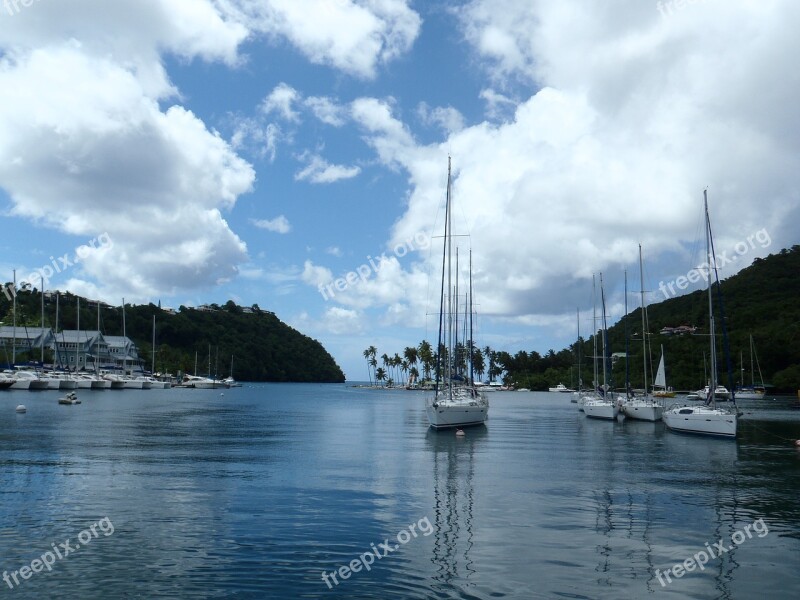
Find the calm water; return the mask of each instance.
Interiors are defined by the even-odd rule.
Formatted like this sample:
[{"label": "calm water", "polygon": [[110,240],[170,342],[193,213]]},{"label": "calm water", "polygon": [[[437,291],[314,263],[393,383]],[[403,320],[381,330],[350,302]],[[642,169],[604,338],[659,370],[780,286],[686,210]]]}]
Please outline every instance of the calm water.
[{"label": "calm water", "polygon": [[[495,393],[487,427],[467,430],[466,438],[428,430],[422,393],[381,391],[326,385],[261,385],[229,390],[83,391],[81,406],[58,406],[55,392],[0,392],[0,570],[15,572],[68,539],[74,549],[80,533],[87,543],[16,585],[0,584],[8,598],[635,598],[783,598],[800,596],[800,454],[787,439],[800,438],[800,410],[795,399],[745,404],[738,442],[683,436],[665,432],[662,424],[590,421],[564,395],[528,393]],[[721,540],[727,547],[750,526],[741,545],[663,587],[655,576]],[[321,577],[373,550],[382,558],[364,557],[375,564],[327,586]],[[27,404],[27,415],[13,412],[19,402]],[[378,546],[388,538],[392,553]]]}]

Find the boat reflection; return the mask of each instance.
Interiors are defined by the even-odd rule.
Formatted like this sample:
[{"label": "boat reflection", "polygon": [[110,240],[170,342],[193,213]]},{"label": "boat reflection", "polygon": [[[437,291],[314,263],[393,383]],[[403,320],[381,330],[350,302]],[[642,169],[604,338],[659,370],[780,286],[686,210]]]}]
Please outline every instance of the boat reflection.
[{"label": "boat reflection", "polygon": [[475,496],[473,481],[480,446],[489,434],[485,426],[465,430],[465,436],[458,436],[452,431],[441,431],[429,430],[426,436],[426,444],[432,451],[433,462],[432,469],[434,481],[434,542],[431,560],[435,567],[434,581],[439,585],[447,588],[464,586],[476,572],[471,554],[474,543],[473,527]]}]

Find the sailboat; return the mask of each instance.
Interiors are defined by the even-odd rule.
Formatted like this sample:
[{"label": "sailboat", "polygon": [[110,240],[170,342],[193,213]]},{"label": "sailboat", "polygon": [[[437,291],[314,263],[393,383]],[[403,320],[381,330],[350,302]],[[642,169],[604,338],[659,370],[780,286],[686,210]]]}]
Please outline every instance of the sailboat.
[{"label": "sailboat", "polygon": [[653,396],[659,398],[673,398],[677,395],[672,389],[666,386],[664,349],[662,344],[661,349],[661,356],[657,372],[655,378]]},{"label": "sailboat", "polygon": [[[740,356],[741,368],[741,384],[735,393],[736,397],[740,399],[754,399],[758,400],[764,398],[766,391],[763,382],[763,377],[761,373],[760,366],[758,366],[759,376],[761,381],[761,385],[756,385],[754,376],[754,357],[755,353],[752,333],[749,337],[750,350],[751,382],[751,386],[744,386],[744,363]],[[758,363],[756,355],[755,360],[755,364]]]},{"label": "sailboat", "polygon": [[[440,300],[438,341],[436,363],[436,377],[432,396],[426,397],[426,411],[431,428],[440,429],[478,425],[484,424],[488,416],[489,402],[486,395],[475,387],[473,374],[472,329],[472,294],[471,255],[470,253],[469,316],[470,339],[468,345],[469,374],[467,380],[464,373],[459,373],[459,363],[456,353],[458,347],[456,341],[458,334],[458,294],[454,292],[452,276],[452,185],[450,157],[448,157],[448,169],[445,214],[445,227],[442,260],[442,278]],[[456,287],[458,273],[456,268]]]},{"label": "sailboat", "polygon": [[620,408],[620,402],[611,389],[612,387],[607,381],[608,366],[607,329],[605,304],[602,273],[600,273],[600,284],[602,315],[602,345],[603,385],[596,398],[587,400],[583,403],[583,410],[587,417],[602,419],[615,419],[618,415]]},{"label": "sailboat", "polygon": [[655,422],[661,420],[664,408],[660,401],[648,394],[647,376],[648,356],[646,307],[644,297],[644,285],[643,270],[642,249],[640,243],[639,248],[640,276],[640,285],[642,320],[643,367],[644,395],[640,397],[630,397],[625,400],[622,409],[623,413],[629,418]]},{"label": "sailboat", "polygon": [[[706,404],[701,406],[676,405],[664,412],[663,419],[668,429],[673,431],[730,438],[735,438],[737,433],[738,413],[734,402],[733,410],[716,407],[717,370],[717,359],[715,333],[715,325],[713,309],[711,268],[716,272],[716,261],[713,246],[707,198],[707,192],[704,192],[704,202],[707,254],[709,268],[708,279],[709,334],[710,346],[710,379]],[[717,286],[719,281],[717,276]]]},{"label": "sailboat", "polygon": [[593,374],[592,389],[580,390],[577,394],[577,403],[579,411],[584,411],[584,405],[586,401],[599,398],[597,391],[599,383],[598,360],[597,333],[596,298],[596,285],[595,276],[593,273],[592,299],[593,305],[593,314],[592,321],[594,332],[592,336],[593,344]]}]

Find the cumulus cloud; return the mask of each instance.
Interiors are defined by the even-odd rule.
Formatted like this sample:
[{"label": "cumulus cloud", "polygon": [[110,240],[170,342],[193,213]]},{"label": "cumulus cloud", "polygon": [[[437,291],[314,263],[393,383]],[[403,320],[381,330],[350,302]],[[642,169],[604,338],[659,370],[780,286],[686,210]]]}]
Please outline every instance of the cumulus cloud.
[{"label": "cumulus cloud", "polygon": [[269,231],[282,234],[288,234],[291,230],[291,226],[288,220],[284,215],[282,215],[270,220],[257,220],[255,219],[251,220],[252,224],[259,228]]},{"label": "cumulus cloud", "polygon": [[261,107],[262,111],[267,115],[276,113],[284,119],[291,122],[296,122],[300,120],[299,114],[292,108],[300,98],[300,94],[297,90],[285,83],[279,83],[267,96],[264,100]]},{"label": "cumulus cloud", "polygon": [[460,131],[465,127],[464,118],[458,110],[452,107],[437,107],[431,108],[427,103],[423,102],[418,105],[417,114],[421,121],[427,125],[434,125],[439,127],[449,134]]},{"label": "cumulus cloud", "polygon": [[354,0],[307,0],[300,2],[293,0],[268,0],[264,1],[241,1],[243,14],[252,28],[272,38],[286,39],[313,63],[330,66],[360,78],[373,78],[379,65],[386,63],[409,51],[419,32],[422,23],[419,15],[408,6],[407,0],[358,1]]},{"label": "cumulus cloud", "polygon": [[[797,175],[800,171],[800,118],[793,109],[800,87],[791,62],[800,45],[787,23],[800,16],[800,5],[786,1],[741,4],[697,3],[664,20],[653,5],[620,0],[596,5],[575,0],[555,3],[521,3],[508,0],[476,0],[466,5],[462,28],[494,84],[482,94],[490,106],[514,109],[499,123],[484,122],[453,131],[440,144],[420,145],[388,99],[360,98],[351,104],[351,114],[384,166],[408,173],[407,210],[392,229],[389,245],[425,229],[441,234],[448,153],[453,157],[454,232],[469,235],[474,252],[474,282],[481,313],[525,323],[543,323],[541,315],[555,315],[590,296],[592,272],[607,271],[607,281],[620,284],[622,267],[637,265],[638,242],[643,244],[652,271],[668,276],[676,263],[681,273],[692,264],[691,250],[701,213],[703,189],[708,185],[719,248],[728,248],[764,226],[782,246],[797,242],[792,228],[800,212]],[[422,304],[406,291],[413,285],[425,287],[427,273],[436,273],[434,254],[420,252],[412,265],[389,265],[379,276],[334,298],[346,307],[383,307],[388,320]],[[535,89],[520,101],[512,100],[526,87]]]},{"label": "cumulus cloud", "polygon": [[309,180],[311,183],[320,184],[333,183],[340,180],[346,179],[350,179],[357,176],[361,170],[359,166],[347,167],[340,165],[332,165],[318,155],[308,153],[304,153],[300,158],[308,164],[294,176],[297,181]]},{"label": "cumulus cloud", "polygon": [[[93,55],[77,40],[38,48],[15,47],[0,60],[0,182],[12,201],[11,213],[75,235],[90,236],[106,230],[115,241],[114,248],[100,259],[83,263],[82,271],[115,296],[124,290],[131,297],[145,298],[174,290],[210,286],[236,276],[237,264],[246,258],[246,247],[222,217],[221,210],[231,208],[239,196],[250,191],[254,181],[253,167],[237,156],[227,142],[211,131],[192,113],[176,104],[162,111],[137,73],[107,57]],[[51,6],[43,3],[37,10]]]}]

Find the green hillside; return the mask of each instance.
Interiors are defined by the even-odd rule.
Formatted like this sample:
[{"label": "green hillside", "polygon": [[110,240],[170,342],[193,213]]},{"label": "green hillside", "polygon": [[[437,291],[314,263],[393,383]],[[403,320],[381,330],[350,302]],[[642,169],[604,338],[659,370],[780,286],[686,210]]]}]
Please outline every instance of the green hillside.
[{"label": "green hillside", "polygon": [[[740,351],[744,356],[746,385],[750,383],[749,336],[753,336],[757,356],[765,382],[777,391],[793,392],[800,388],[800,253],[799,245],[762,259],[756,259],[752,265],[721,283],[725,323],[728,332],[734,382],[738,383],[741,377]],[[650,341],[653,370],[657,368],[661,344],[664,348],[667,367],[667,384],[678,390],[696,389],[704,385],[704,354],[708,355],[708,299],[705,290],[688,294],[648,306]],[[497,352],[497,363],[507,371],[509,379],[521,386],[542,390],[559,382],[577,384],[576,345],[557,353],[552,351],[546,355],[522,352],[512,356],[504,352]],[[627,317],[630,339],[630,379],[633,387],[642,387],[641,309],[635,309]],[[715,288],[714,299],[720,361],[719,377],[726,386],[730,385],[723,351],[722,312]],[[625,318],[609,329],[610,352],[625,352]],[[694,335],[660,335],[661,328],[683,325],[698,327]],[[614,386],[624,386],[625,360],[617,360],[613,369]],[[592,360],[584,358],[582,376],[585,385],[592,385]],[[582,344],[582,356],[592,357],[592,342],[590,337]]]},{"label": "green hillside", "polygon": [[[125,305],[126,333],[136,344],[148,370],[151,363],[153,315],[156,319],[156,371],[194,373],[196,354],[198,363],[197,373],[205,376],[209,371],[209,351],[211,358],[211,376],[228,377],[232,356],[234,357],[233,376],[240,381],[297,382],[343,382],[344,374],[331,356],[319,342],[300,333],[279,320],[274,313],[257,308],[242,308],[229,301],[225,306],[212,305],[205,310],[182,307],[173,314],[154,305]],[[41,295],[34,290],[17,292],[17,327],[40,325]],[[100,329],[106,335],[123,335],[122,310],[118,307],[100,307]],[[75,329],[77,318],[77,297],[69,293],[61,295],[59,302],[59,329]],[[97,305],[81,298],[81,329],[97,329]],[[45,327],[55,326],[56,304],[54,299],[45,303]],[[12,323],[11,302],[0,293],[0,314],[4,314],[3,324]],[[38,360],[40,354],[37,350],[33,359]],[[7,362],[9,358],[2,356],[0,361]]]}]

